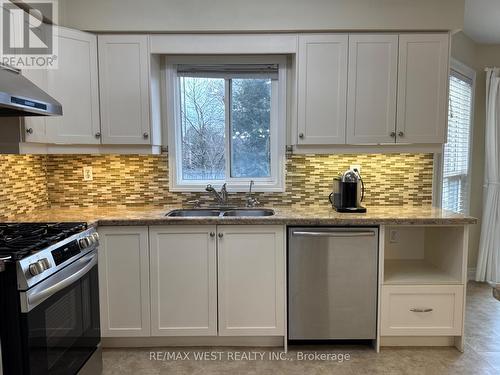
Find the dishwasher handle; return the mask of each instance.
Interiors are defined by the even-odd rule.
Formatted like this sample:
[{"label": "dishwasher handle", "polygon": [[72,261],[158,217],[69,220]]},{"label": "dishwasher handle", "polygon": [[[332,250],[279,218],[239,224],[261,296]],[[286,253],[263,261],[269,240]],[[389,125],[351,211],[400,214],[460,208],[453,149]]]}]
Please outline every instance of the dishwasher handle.
[{"label": "dishwasher handle", "polygon": [[336,238],[357,237],[372,237],[376,235],[375,231],[363,230],[361,231],[351,230],[349,231],[296,231],[292,232],[292,236],[305,237],[331,237]]}]

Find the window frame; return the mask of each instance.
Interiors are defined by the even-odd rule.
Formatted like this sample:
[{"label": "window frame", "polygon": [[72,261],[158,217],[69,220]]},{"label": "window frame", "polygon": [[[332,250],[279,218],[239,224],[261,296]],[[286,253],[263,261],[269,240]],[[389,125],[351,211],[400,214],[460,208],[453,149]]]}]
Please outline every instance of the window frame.
[{"label": "window frame", "polygon": [[[165,95],[164,112],[167,124],[168,140],[169,185],[170,191],[179,192],[198,192],[205,191],[206,184],[210,184],[217,189],[227,182],[227,190],[231,192],[248,192],[250,181],[254,180],[253,192],[285,192],[285,167],[286,157],[285,153],[286,119],[287,114],[286,103],[287,63],[286,56],[279,55],[245,56],[224,55],[216,56],[198,56],[187,55],[183,56],[164,56]],[[278,80],[273,80],[271,86],[271,117],[270,121],[271,153],[270,177],[235,178],[230,176],[231,143],[230,138],[230,97],[229,84],[225,82],[225,105],[227,109],[225,115],[225,145],[226,159],[225,164],[226,180],[207,180],[187,181],[182,179],[182,172],[178,163],[181,150],[180,123],[180,89],[178,84],[177,65],[181,64],[278,64]]]},{"label": "window frame", "polygon": [[[474,129],[475,107],[476,71],[474,69],[456,59],[452,58],[450,60],[450,67],[448,75],[448,97],[449,95],[449,78],[454,71],[471,80],[472,89],[471,100],[470,122],[469,141],[469,158],[468,162],[466,183],[468,187],[466,202],[467,202],[464,214],[470,214],[471,186],[471,181],[472,161],[473,151]],[[443,178],[444,180],[444,150],[445,144],[443,144],[440,152],[434,154],[433,205],[442,209]],[[448,118],[449,112],[447,109],[447,118],[446,133],[448,130]],[[448,109],[449,101],[447,107]]]}]

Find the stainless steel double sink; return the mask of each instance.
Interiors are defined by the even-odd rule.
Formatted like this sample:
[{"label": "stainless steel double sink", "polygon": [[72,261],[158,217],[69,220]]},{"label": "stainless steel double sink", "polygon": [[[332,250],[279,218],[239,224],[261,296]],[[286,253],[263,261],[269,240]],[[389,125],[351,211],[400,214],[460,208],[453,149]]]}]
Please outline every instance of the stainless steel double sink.
[{"label": "stainless steel double sink", "polygon": [[259,217],[272,216],[275,214],[274,210],[262,208],[263,209],[241,208],[237,208],[233,209],[178,209],[170,211],[165,215],[168,217]]}]

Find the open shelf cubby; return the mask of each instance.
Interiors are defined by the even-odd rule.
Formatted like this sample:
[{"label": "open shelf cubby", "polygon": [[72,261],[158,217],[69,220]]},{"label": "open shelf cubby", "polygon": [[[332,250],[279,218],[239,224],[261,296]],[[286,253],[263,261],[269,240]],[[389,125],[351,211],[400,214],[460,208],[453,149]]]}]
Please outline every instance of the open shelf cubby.
[{"label": "open shelf cubby", "polygon": [[415,285],[436,284],[451,285],[465,283],[464,258],[464,227],[431,226],[427,227],[405,226],[395,226],[386,228],[384,242],[384,285]]}]

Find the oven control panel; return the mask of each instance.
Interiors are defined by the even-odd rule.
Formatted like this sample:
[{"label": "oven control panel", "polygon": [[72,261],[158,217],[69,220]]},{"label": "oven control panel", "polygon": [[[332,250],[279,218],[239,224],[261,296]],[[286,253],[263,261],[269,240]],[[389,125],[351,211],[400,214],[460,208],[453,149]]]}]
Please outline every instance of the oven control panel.
[{"label": "oven control panel", "polygon": [[57,272],[80,257],[98,247],[99,243],[99,237],[95,229],[91,227],[79,233],[77,233],[42,250],[33,253],[29,256],[22,259],[16,262],[18,287],[18,290],[26,290]]},{"label": "oven control panel", "polygon": [[79,243],[80,242],[76,240],[69,243],[65,246],[52,251],[51,252],[53,258],[56,266],[62,263],[76,255],[80,253],[81,249]]}]

